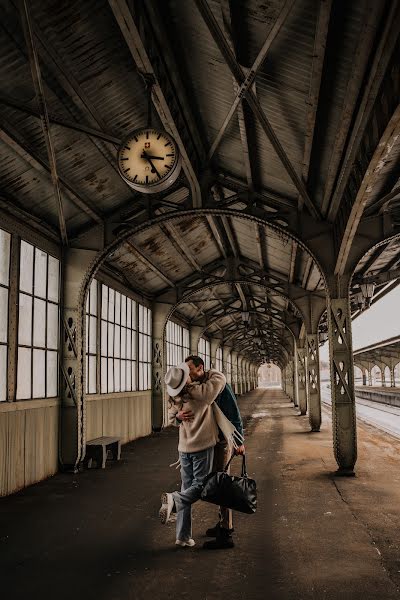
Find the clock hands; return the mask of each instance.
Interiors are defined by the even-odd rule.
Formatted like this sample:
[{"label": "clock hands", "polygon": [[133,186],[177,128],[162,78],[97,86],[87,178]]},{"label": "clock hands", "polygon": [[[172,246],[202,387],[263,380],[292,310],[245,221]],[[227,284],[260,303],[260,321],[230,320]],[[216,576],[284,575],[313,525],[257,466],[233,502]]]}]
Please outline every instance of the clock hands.
[{"label": "clock hands", "polygon": [[144,150],[141,156],[141,157],[146,159],[150,164],[152,168],[151,167],[151,172],[156,174],[157,175],[160,180],[161,178],[160,174],[154,165],[152,161],[153,158],[159,158],[148,155]]},{"label": "clock hands", "polygon": [[143,158],[155,160],[165,160],[165,157],[156,156],[150,155],[144,152],[143,150],[143,155],[142,153],[141,158]]}]

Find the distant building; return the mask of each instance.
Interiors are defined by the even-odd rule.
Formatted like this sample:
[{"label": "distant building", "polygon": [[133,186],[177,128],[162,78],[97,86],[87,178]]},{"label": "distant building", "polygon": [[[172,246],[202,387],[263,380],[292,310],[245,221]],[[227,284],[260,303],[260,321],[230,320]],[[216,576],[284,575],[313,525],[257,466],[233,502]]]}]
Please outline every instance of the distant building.
[{"label": "distant building", "polygon": [[266,387],[272,385],[281,385],[281,371],[279,367],[271,363],[263,364],[259,369],[258,378],[259,376],[259,383],[260,387]]}]

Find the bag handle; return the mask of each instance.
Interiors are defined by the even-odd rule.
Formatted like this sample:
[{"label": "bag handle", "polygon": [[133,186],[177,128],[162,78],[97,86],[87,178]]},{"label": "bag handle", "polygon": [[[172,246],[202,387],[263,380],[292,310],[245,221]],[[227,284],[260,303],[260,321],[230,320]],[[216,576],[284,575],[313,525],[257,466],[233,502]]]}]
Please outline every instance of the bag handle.
[{"label": "bag handle", "polygon": [[[248,476],[247,472],[246,459],[246,455],[244,454],[240,456],[242,456],[242,467],[241,476],[247,478]],[[233,452],[228,462],[224,468],[223,471],[226,472],[233,458],[236,456],[234,452]]]}]

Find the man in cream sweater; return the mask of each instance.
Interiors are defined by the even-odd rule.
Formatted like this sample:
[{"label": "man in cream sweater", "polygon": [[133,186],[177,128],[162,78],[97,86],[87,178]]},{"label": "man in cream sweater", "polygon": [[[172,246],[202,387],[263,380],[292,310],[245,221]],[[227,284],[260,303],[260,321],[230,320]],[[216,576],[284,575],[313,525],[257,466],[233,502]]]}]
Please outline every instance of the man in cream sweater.
[{"label": "man in cream sweater", "polygon": [[167,391],[170,397],[169,422],[179,427],[179,441],[178,448],[181,467],[182,486],[180,492],[163,493],[161,497],[162,505],[159,513],[162,524],[168,523],[172,512],[177,512],[176,527],[176,544],[180,546],[195,546],[192,534],[191,505],[200,498],[206,476],[210,473],[213,464],[214,448],[218,440],[218,429],[213,415],[212,404],[224,388],[227,380],[223,374],[215,370],[208,371],[205,381],[192,381],[190,374],[190,360],[176,367],[171,367],[165,377]]}]

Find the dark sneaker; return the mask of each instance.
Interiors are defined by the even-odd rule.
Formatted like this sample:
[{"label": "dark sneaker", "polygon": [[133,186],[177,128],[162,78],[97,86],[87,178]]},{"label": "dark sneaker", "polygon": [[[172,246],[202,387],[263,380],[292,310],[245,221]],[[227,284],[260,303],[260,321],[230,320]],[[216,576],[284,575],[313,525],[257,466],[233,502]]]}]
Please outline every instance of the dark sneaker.
[{"label": "dark sneaker", "polygon": [[232,548],[234,547],[234,543],[231,536],[227,535],[228,536],[218,536],[215,540],[211,540],[204,543],[203,546],[204,549],[208,549],[212,550],[215,549],[225,549]]},{"label": "dark sneaker", "polygon": [[[221,529],[222,529],[219,523],[217,523],[217,525],[211,528],[207,529],[206,534],[204,534],[208,537],[216,537],[221,534],[220,533]],[[234,528],[227,530],[230,536],[234,531]]]}]

